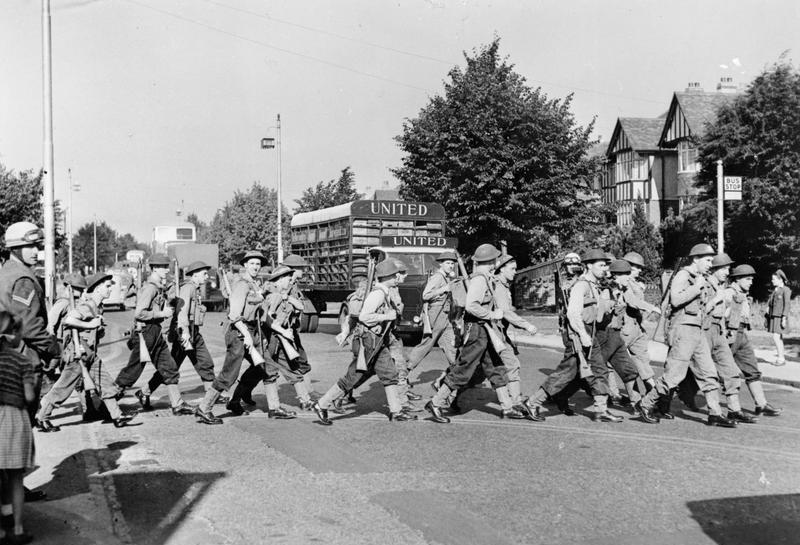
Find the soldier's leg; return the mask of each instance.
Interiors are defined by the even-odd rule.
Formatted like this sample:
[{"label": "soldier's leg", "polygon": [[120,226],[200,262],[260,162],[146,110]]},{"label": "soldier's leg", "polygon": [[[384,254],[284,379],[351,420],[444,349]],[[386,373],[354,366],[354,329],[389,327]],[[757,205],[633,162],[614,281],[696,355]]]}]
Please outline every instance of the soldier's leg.
[{"label": "soldier's leg", "polygon": [[689,365],[706,399],[709,415],[716,416],[721,416],[722,413],[719,396],[719,387],[718,372],[711,355],[711,349],[706,335],[700,334],[699,341],[695,346],[694,352]]},{"label": "soldier's leg", "polygon": [[[762,375],[760,371],[755,353],[752,345],[747,334],[743,331],[739,331],[736,335],[734,343],[732,347],[732,353],[737,367],[741,370],[748,388],[755,404],[757,413],[764,413],[770,416],[777,416],[783,410],[771,406],[766,398],[761,380]],[[769,407],[768,411],[764,410]]]},{"label": "soldier's leg", "polygon": [[124,416],[115,397],[116,390],[114,386],[114,382],[103,361],[99,358],[95,358],[88,366],[89,373],[97,389],[102,402],[105,406],[112,420],[118,421]]},{"label": "soldier's leg", "polygon": [[506,370],[508,392],[514,405],[519,405],[522,401],[520,370],[521,366],[520,361],[512,348],[508,347],[498,354]]},{"label": "soldier's leg", "polygon": [[[384,388],[390,412],[393,417],[402,413],[403,409],[402,402],[398,390],[398,375],[397,368],[390,351],[387,347],[380,349],[375,358],[374,367],[374,372],[378,377]],[[377,345],[378,337],[367,334],[364,339],[366,349],[368,354],[372,354],[374,350],[379,349]]]},{"label": "soldier's leg", "polygon": [[266,361],[264,365],[264,382],[269,414],[278,418],[293,418],[297,415],[290,411],[284,411],[281,407],[277,384],[277,381],[280,375],[288,376],[290,372],[289,363],[277,335],[273,335],[269,342]]},{"label": "soldier's leg", "polygon": [[151,357],[155,366],[163,378],[168,394],[173,412],[177,414],[193,414],[193,408],[189,407],[185,402],[178,386],[180,373],[177,365],[171,356],[168,345],[161,335],[156,338],[151,351]]},{"label": "soldier's leg", "polygon": [[644,382],[650,386],[654,385],[655,379],[655,373],[650,363],[649,346],[649,342],[646,335],[642,334],[629,342],[626,342],[631,358],[636,366],[639,376]]},{"label": "soldier's leg", "polygon": [[39,409],[36,414],[36,420],[41,421],[48,419],[55,407],[59,406],[67,400],[75,389],[76,385],[82,380],[82,370],[78,359],[74,359],[65,364],[59,377],[48,392],[41,398]]},{"label": "soldier's leg", "polygon": [[464,385],[468,384],[474,373],[476,367],[481,364],[481,359],[488,345],[487,335],[482,325],[477,323],[467,323],[466,328],[464,343],[460,349],[458,357],[453,366],[449,368],[440,388],[431,400],[433,407],[444,408],[449,404],[450,395]]},{"label": "soldier's leg", "polygon": [[361,371],[357,369],[358,356],[361,346],[361,342],[358,337],[354,337],[352,341],[352,357],[350,363],[344,376],[339,379],[317,402],[322,409],[328,409],[334,401],[365,382],[375,374],[370,370]]},{"label": "soldier's leg", "polygon": [[625,344],[618,332],[613,330],[609,333],[608,346],[610,352],[608,356],[608,361],[623,383],[628,396],[632,403],[638,402],[641,398],[641,396],[635,387],[636,379],[639,378],[638,369]]},{"label": "soldier's leg", "polygon": [[119,372],[115,380],[115,387],[117,394],[121,394],[128,388],[132,387],[142,374],[145,364],[141,362],[140,353],[140,345],[139,334],[133,330],[127,344],[131,351],[128,362]]},{"label": "soldier's leg", "polygon": [[578,376],[578,357],[574,350],[572,342],[566,342],[563,357],[557,366],[540,387],[530,399],[530,403],[535,407],[540,407],[550,398],[556,399],[559,403],[559,407],[565,405],[570,397],[577,391],[580,381],[576,380]]},{"label": "soldier's leg", "polygon": [[[508,376],[508,369],[504,364],[500,354],[496,353],[491,344],[487,342],[487,347],[481,357],[481,367],[486,378],[492,386],[497,396],[502,411],[502,415],[514,418],[525,416],[514,409],[515,402],[510,394]],[[517,367],[517,372],[519,371],[519,367]]]},{"label": "soldier's leg", "polygon": [[685,377],[697,345],[702,337],[701,327],[679,324],[672,327],[668,336],[668,342],[669,346],[663,374],[656,380],[655,387],[642,398],[641,406],[648,411],[652,410],[661,396],[667,396]]},{"label": "soldier's leg", "polygon": [[597,337],[595,336],[591,347],[586,354],[587,362],[593,374],[584,380],[588,385],[594,401],[593,407],[595,412],[599,414],[606,414],[609,394],[609,381],[608,383],[609,370]]},{"label": "soldier's leg", "polygon": [[213,406],[216,402],[222,392],[226,391],[231,388],[238,378],[243,359],[245,358],[245,348],[240,334],[231,327],[228,327],[225,333],[226,349],[226,353],[222,368],[215,378],[211,386],[198,406],[199,410],[210,415]]},{"label": "soldier's leg", "polygon": [[722,381],[723,391],[727,399],[727,404],[728,410],[737,413],[741,412],[739,393],[741,385],[741,372],[735,362],[730,346],[722,332],[720,326],[712,324],[708,337],[709,339],[712,359],[715,363],[719,378]]},{"label": "soldier's leg", "polygon": [[[160,372],[156,369],[151,377],[145,386],[141,388],[141,395],[148,398],[156,391],[158,387],[164,383],[164,379]],[[179,369],[187,355],[181,344],[179,339],[172,343],[170,350],[170,354]]]},{"label": "soldier's leg", "polygon": [[204,386],[204,390],[207,391],[211,388],[215,377],[214,372],[214,361],[201,334],[196,333],[193,339],[193,345],[194,349],[188,356]]}]

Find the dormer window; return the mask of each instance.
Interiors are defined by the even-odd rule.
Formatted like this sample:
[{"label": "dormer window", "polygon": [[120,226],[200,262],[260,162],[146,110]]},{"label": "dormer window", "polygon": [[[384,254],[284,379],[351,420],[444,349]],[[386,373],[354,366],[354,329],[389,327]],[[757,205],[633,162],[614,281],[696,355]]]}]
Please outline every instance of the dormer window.
[{"label": "dormer window", "polygon": [[697,148],[691,145],[689,141],[683,140],[678,143],[678,172],[695,172],[699,171],[699,165],[697,161]]}]

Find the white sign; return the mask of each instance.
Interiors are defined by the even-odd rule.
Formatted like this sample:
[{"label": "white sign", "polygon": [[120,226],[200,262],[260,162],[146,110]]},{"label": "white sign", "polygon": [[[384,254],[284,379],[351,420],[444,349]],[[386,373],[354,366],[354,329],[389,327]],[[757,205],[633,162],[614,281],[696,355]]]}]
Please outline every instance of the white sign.
[{"label": "white sign", "polygon": [[723,185],[724,189],[724,200],[742,200],[742,177],[725,176]]}]

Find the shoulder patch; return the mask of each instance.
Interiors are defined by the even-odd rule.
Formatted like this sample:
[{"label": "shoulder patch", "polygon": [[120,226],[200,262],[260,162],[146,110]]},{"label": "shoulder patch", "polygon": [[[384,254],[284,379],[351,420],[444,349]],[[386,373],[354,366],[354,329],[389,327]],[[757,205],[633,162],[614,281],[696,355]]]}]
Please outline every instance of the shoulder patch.
[{"label": "shoulder patch", "polygon": [[30,281],[18,281],[14,286],[12,294],[12,300],[29,307],[31,304],[36,294],[35,288]]}]

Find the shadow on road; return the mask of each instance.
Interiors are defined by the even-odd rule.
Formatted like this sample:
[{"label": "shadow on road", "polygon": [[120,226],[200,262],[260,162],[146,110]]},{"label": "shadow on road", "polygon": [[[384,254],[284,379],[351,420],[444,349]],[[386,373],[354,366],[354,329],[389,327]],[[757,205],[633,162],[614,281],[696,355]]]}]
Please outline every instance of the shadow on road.
[{"label": "shadow on road", "polygon": [[688,502],[687,506],[705,534],[720,545],[750,545],[757,544],[782,545],[797,544],[800,533],[800,494],[788,494],[784,495],[764,495],[733,498],[725,498]]}]

